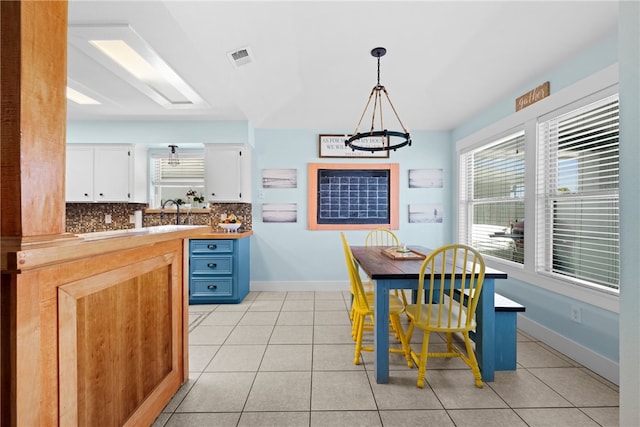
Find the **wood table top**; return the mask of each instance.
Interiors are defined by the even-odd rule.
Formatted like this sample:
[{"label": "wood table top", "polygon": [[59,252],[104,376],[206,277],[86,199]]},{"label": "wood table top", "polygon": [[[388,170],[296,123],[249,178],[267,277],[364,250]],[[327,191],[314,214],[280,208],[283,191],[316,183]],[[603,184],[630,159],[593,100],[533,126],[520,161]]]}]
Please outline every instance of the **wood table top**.
[{"label": "wood table top", "polygon": [[[425,260],[394,260],[384,254],[383,251],[386,247],[377,247],[351,246],[352,253],[360,266],[367,274],[371,278],[375,280],[394,279],[418,279],[420,267]],[[507,273],[487,267],[485,271],[485,279],[507,279]],[[427,255],[432,252],[432,249],[415,245],[406,246],[413,251]]]}]

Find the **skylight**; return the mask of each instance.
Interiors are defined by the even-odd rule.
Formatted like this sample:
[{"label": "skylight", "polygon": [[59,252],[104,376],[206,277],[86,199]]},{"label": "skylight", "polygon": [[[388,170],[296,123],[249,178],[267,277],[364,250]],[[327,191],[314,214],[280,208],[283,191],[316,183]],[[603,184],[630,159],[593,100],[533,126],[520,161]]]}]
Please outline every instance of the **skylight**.
[{"label": "skylight", "polygon": [[180,77],[174,69],[165,62],[149,44],[128,25],[69,25],[69,41],[80,50],[165,108],[205,108],[209,105]]},{"label": "skylight", "polygon": [[97,105],[102,103],[94,99],[87,95],[67,86],[66,91],[66,98],[78,104],[87,105]]}]

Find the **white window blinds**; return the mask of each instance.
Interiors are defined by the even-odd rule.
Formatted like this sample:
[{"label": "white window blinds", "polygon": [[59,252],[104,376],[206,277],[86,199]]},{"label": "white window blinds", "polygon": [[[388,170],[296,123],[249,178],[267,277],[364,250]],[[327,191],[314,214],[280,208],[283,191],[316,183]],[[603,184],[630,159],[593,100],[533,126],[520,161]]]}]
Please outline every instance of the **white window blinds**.
[{"label": "white window blinds", "polygon": [[619,163],[618,136],[618,96],[614,95],[597,102],[541,122],[538,127],[540,148],[538,161],[537,188],[538,208],[537,240],[538,248],[537,269],[590,285],[602,286],[615,289],[619,289],[619,224],[618,189]]},{"label": "white window blinds", "polygon": [[520,263],[524,263],[524,197],[525,149],[524,131],[519,131],[463,155],[461,190],[461,213],[462,222],[460,226],[462,240],[474,247],[484,254]]},{"label": "white window blinds", "polygon": [[182,156],[178,165],[174,166],[168,164],[168,158],[153,158],[153,170],[154,168],[153,181],[154,185],[172,186],[196,185],[202,186],[204,182],[204,157],[190,157]]}]

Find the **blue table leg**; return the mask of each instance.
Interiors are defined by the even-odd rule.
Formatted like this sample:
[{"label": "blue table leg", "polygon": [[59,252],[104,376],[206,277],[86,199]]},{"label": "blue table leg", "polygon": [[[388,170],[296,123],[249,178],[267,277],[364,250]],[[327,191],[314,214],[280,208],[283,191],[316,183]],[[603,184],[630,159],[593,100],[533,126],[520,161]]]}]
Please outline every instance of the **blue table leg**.
[{"label": "blue table leg", "polygon": [[476,355],[482,375],[483,381],[490,382],[494,380],[495,362],[495,318],[494,299],[495,287],[494,280],[485,278],[479,302],[476,311],[476,317],[478,321],[476,333]]},{"label": "blue table leg", "polygon": [[375,359],[374,366],[374,370],[377,383],[388,383],[389,377],[389,291],[391,284],[389,280],[377,280],[375,284],[374,297],[374,314],[375,318],[374,323],[374,353]]}]

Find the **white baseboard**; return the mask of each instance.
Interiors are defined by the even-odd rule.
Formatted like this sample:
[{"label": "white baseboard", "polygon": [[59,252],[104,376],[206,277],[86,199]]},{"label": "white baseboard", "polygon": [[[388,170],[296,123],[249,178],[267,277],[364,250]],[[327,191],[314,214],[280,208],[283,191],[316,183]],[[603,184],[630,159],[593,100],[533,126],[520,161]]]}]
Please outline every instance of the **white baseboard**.
[{"label": "white baseboard", "polygon": [[301,291],[349,291],[349,283],[344,281],[322,282],[321,281],[295,282],[251,281],[250,286],[251,291]]},{"label": "white baseboard", "polygon": [[619,385],[619,364],[568,338],[520,314],[518,317],[518,328],[572,359],[601,376],[614,383]]}]

